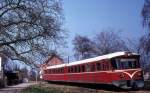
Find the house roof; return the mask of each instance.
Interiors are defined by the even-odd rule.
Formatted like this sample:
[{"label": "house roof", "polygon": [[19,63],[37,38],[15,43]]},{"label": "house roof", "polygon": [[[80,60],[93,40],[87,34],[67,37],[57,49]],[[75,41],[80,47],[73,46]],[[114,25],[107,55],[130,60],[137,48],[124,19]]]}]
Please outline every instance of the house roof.
[{"label": "house roof", "polygon": [[62,61],[63,63],[63,59],[58,56],[59,55],[53,54],[52,55],[47,57],[46,62],[45,60],[44,64],[47,64],[51,59],[55,57]]}]

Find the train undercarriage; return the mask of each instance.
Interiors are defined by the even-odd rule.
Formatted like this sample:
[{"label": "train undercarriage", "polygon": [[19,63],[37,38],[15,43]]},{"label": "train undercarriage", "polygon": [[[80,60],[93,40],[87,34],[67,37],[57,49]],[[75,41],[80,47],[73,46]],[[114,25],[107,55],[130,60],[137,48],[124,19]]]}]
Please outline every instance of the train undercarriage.
[{"label": "train undercarriage", "polygon": [[113,81],[112,84],[123,89],[132,89],[130,88],[135,89],[140,89],[144,87],[144,81],[142,80],[119,80],[117,81]]}]

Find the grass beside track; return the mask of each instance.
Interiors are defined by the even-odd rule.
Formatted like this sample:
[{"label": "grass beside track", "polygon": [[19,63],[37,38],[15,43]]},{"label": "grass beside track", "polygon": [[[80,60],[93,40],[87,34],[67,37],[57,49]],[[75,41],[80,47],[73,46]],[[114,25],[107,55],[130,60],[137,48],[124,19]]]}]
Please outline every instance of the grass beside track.
[{"label": "grass beside track", "polygon": [[22,92],[20,93],[114,93],[110,91],[108,91],[100,90],[100,91],[93,89],[79,87],[75,86],[61,85],[62,84],[58,85],[60,84],[56,84],[42,83],[44,84],[39,84],[28,87],[26,89],[22,90]]},{"label": "grass beside track", "polygon": [[65,93],[57,89],[53,88],[48,88],[40,86],[34,85],[35,86],[31,86],[23,90],[21,93]]}]

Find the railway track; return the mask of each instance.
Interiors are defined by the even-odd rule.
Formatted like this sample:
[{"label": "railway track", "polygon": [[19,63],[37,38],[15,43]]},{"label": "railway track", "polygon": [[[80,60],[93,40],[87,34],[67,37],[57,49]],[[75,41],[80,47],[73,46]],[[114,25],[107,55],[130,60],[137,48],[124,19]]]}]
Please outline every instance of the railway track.
[{"label": "railway track", "polygon": [[70,83],[72,84],[68,83],[69,84],[65,83],[58,83],[54,82],[56,83],[52,82],[48,83],[43,83],[42,86],[43,87],[58,89],[64,92],[65,93],[82,93],[80,92],[85,93],[114,93],[118,92],[125,93],[130,93],[128,92],[133,93],[150,93],[150,81],[147,82],[146,80],[146,84],[144,88],[139,90],[125,90],[109,85],[99,85],[83,84],[77,84],[73,83],[75,84]]}]

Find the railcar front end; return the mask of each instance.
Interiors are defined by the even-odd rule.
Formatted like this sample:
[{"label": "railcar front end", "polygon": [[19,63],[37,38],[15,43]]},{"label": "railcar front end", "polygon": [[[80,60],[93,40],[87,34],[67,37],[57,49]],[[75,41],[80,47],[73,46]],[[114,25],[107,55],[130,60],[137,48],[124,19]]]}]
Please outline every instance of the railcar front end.
[{"label": "railcar front end", "polygon": [[140,69],[139,59],[139,55],[133,56],[134,55],[130,56],[122,57],[112,59],[113,72],[112,77],[112,84],[116,86],[121,88],[128,89],[135,88],[135,89],[139,88],[137,89],[144,87],[143,72],[141,68]]}]

